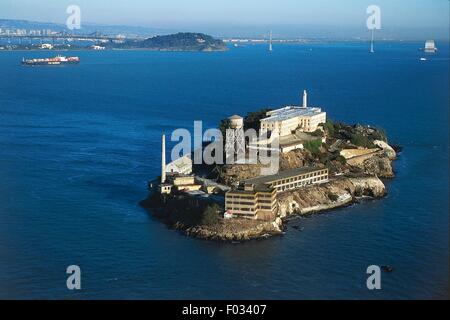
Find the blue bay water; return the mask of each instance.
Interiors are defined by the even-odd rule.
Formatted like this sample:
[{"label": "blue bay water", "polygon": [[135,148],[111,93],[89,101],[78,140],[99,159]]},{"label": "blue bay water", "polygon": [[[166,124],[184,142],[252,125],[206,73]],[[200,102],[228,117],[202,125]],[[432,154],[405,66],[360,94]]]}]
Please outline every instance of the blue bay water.
[{"label": "blue bay water", "polygon": [[[137,51],[77,52],[82,62],[77,66],[27,68],[20,65],[21,57],[52,56],[41,52],[0,52],[0,298],[168,299],[203,299],[207,298],[234,299],[393,299],[444,298],[448,296],[449,252],[448,192],[449,160],[449,44],[438,43],[440,51],[421,62],[420,43],[378,43],[376,53],[370,56],[364,43],[341,43],[276,46],[270,55],[265,46],[248,46],[217,53],[147,52]],[[310,104],[323,106],[330,118],[351,123],[361,122],[385,128],[392,142],[403,146],[404,150],[395,165],[396,179],[386,181],[389,195],[381,201],[371,201],[310,218],[291,220],[285,236],[239,244],[225,244],[191,239],[165,227],[139,206],[138,202],[146,196],[146,181],[158,175],[160,163],[160,135],[176,128],[193,128],[193,120],[202,120],[205,128],[214,127],[221,118],[269,106],[275,107],[300,101],[303,88],[308,89]],[[382,291],[369,291],[366,287],[366,268],[373,264],[394,266],[395,272],[382,275]],[[73,263],[82,268],[82,291],[73,292],[66,289],[66,267]],[[302,233],[294,228],[295,224],[304,227]]]}]

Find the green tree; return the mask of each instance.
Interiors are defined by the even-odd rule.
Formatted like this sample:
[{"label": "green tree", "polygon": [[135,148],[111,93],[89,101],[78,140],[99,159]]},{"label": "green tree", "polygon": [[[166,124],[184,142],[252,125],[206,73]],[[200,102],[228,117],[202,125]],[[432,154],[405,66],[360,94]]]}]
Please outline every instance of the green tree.
[{"label": "green tree", "polygon": [[370,138],[373,140],[378,140],[382,141],[387,142],[387,137],[384,129],[382,128],[376,128],[374,132],[372,133]]},{"label": "green tree", "polygon": [[335,133],[335,128],[333,122],[331,120],[327,120],[325,124],[324,123],[324,128],[326,132],[327,132],[329,137],[333,137]]},{"label": "green tree", "polygon": [[336,158],[336,160],[342,164],[343,165],[345,165],[347,163],[346,158],[341,155],[338,155]]},{"label": "green tree", "polygon": [[244,119],[244,125],[245,129],[252,129],[259,130],[260,126],[260,120],[266,117],[267,112],[273,110],[269,108],[263,108],[263,109],[253,112],[248,113],[246,117]]},{"label": "green tree", "polygon": [[227,119],[222,119],[219,124],[218,129],[221,131],[223,139],[227,138],[226,137],[226,130],[230,128],[231,121],[230,123],[230,121],[227,117]]},{"label": "green tree", "polygon": [[328,196],[328,197],[331,201],[336,202],[339,198],[339,196],[338,195],[333,193],[329,193]]},{"label": "green tree", "polygon": [[365,147],[366,148],[371,148],[375,146],[373,144],[368,137],[358,133],[354,133],[356,134],[352,134],[351,139],[351,143],[357,146]]},{"label": "green tree", "polygon": [[322,142],[321,139],[315,139],[317,140],[312,140],[304,142],[303,144],[304,148],[311,152],[312,154],[316,156],[320,154],[320,147],[322,146]]},{"label": "green tree", "polygon": [[203,225],[210,226],[218,223],[220,218],[219,214],[220,210],[220,207],[216,204],[211,204],[207,205],[202,214],[201,223]]},{"label": "green tree", "polygon": [[322,137],[323,135],[323,131],[319,129],[316,129],[315,131],[310,134],[313,136],[318,137]]}]

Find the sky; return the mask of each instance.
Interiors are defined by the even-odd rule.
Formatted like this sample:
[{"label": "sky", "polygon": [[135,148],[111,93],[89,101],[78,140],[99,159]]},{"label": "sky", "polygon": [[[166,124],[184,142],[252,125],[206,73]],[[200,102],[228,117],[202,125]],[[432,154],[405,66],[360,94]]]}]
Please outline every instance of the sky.
[{"label": "sky", "polygon": [[71,4],[80,5],[83,23],[114,24],[153,27],[182,28],[201,27],[217,30],[242,30],[256,28],[275,28],[278,26],[291,27],[302,26],[328,28],[365,28],[367,16],[366,9],[369,5],[376,4],[381,8],[382,28],[415,31],[426,29],[434,29],[448,34],[449,24],[449,0],[311,0],[307,1],[299,0],[0,0],[0,18],[9,19],[23,19],[36,21],[64,23],[67,19],[66,8]]}]

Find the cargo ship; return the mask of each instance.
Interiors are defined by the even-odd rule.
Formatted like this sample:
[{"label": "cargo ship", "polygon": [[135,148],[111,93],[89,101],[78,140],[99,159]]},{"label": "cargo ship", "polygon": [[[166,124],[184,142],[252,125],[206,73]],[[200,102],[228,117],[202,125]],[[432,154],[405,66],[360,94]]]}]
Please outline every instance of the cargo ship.
[{"label": "cargo ship", "polygon": [[425,44],[425,46],[424,51],[428,53],[434,53],[438,50],[435,44],[435,41],[433,40],[427,40]]},{"label": "cargo ship", "polygon": [[425,47],[423,48],[419,48],[419,51],[424,51],[426,53],[435,53],[439,50],[437,48],[434,40],[427,40],[425,43]]},{"label": "cargo ship", "polygon": [[73,64],[77,64],[81,61],[79,57],[71,57],[59,56],[59,55],[53,58],[30,59],[23,59],[22,62],[23,65],[31,65],[29,66],[38,65],[52,65]]}]

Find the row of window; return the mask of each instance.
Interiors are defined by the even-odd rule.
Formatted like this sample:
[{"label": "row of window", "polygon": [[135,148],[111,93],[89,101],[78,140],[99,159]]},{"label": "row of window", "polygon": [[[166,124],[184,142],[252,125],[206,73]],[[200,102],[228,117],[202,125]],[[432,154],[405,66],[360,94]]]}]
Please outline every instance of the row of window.
[{"label": "row of window", "polygon": [[261,197],[265,198],[270,197],[268,198],[272,197],[272,193],[258,193],[258,196]]},{"label": "row of window", "polygon": [[[255,197],[255,194],[234,194],[236,195],[231,194],[228,194],[227,193],[226,198],[231,199],[241,199],[243,198],[247,200],[256,198]],[[259,198],[271,199],[274,196],[271,194],[266,194],[258,193],[257,196]]]},{"label": "row of window", "polygon": [[298,176],[281,180],[273,182],[273,186],[277,186],[288,183],[306,179],[318,176],[327,174],[327,170],[319,170],[321,171],[317,171],[303,175]]},{"label": "row of window", "polygon": [[257,202],[268,203],[273,203],[271,202],[275,201],[275,194],[274,196],[262,198],[259,197],[258,199],[248,199],[236,197],[232,198],[233,197],[226,197],[226,199],[225,199],[227,203],[253,203]]},{"label": "row of window", "polygon": [[250,199],[248,198],[253,198],[256,196],[253,194],[237,194],[233,195],[231,194],[227,194],[226,196],[227,198],[231,198],[238,199],[243,198]]},{"label": "row of window", "polygon": [[253,202],[236,202],[226,201],[226,204],[229,205],[248,205],[253,206],[256,204]]},{"label": "row of window", "polygon": [[271,204],[272,202],[272,200],[259,200],[258,203],[265,203],[268,204],[266,203]]},{"label": "row of window", "polygon": [[292,189],[304,186],[313,184],[314,183],[327,180],[327,177],[325,176],[321,176],[323,177],[319,177],[306,181],[293,183],[282,186],[276,187],[277,191],[283,191]]},{"label": "row of window", "polygon": [[[256,214],[256,212],[257,211],[246,208],[241,208],[243,209],[234,210],[236,211],[233,213],[247,215],[252,214]],[[257,210],[274,211],[275,209],[274,207],[270,207],[264,206],[262,207],[261,207]],[[242,213],[235,212],[237,211],[241,211]]]}]

